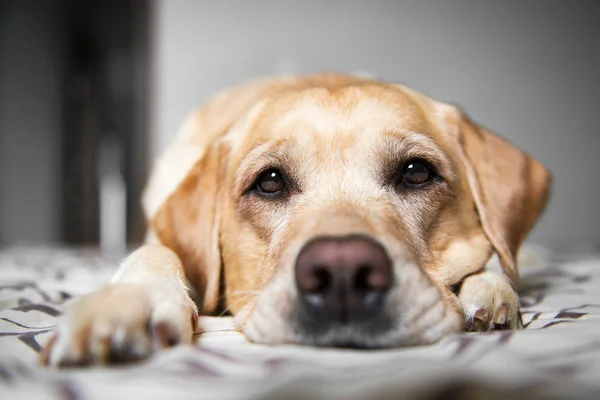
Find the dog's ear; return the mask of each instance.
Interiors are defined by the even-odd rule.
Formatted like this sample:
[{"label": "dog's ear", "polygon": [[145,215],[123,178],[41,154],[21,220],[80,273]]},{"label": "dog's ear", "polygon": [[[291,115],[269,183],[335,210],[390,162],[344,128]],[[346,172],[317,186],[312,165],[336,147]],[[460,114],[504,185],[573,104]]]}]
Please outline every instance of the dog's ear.
[{"label": "dog's ear", "polygon": [[450,116],[450,129],[458,146],[458,151],[478,213],[483,230],[494,248],[504,271],[514,284],[518,284],[519,275],[516,261],[518,249],[546,206],[552,181],[551,175],[545,166],[504,139],[471,121],[464,113],[453,107]]},{"label": "dog's ear", "polygon": [[205,314],[212,314],[218,308],[221,288],[222,262],[219,225],[223,210],[223,193],[227,190],[226,181],[227,167],[231,150],[230,143],[249,129],[264,103],[251,96],[242,104],[234,106],[236,93],[243,98],[244,91],[233,91],[226,96],[220,97],[198,112],[191,115],[183,125],[175,140],[156,164],[143,197],[146,215],[151,222],[152,230],[159,242],[176,252],[185,268],[186,276],[196,290],[201,299],[200,310]]},{"label": "dog's ear", "polygon": [[234,137],[245,128],[244,122],[252,120],[264,98],[275,92],[278,87],[282,90],[295,82],[286,80],[277,85],[276,81],[267,80],[255,82],[228,90],[216,96],[200,109],[189,116],[182,126],[175,139],[156,163],[143,195],[143,207],[151,228],[151,233],[163,244],[176,252],[184,265],[187,277],[202,298],[202,313],[213,313],[218,306],[220,290],[221,258],[219,220],[222,206],[220,192],[225,190],[224,180],[225,170],[230,149],[223,139],[227,136]]},{"label": "dog's ear", "polygon": [[219,190],[220,166],[223,150],[216,144],[209,147],[204,154],[174,191],[159,208],[151,222],[152,227],[160,242],[174,251],[180,258],[185,269],[187,277],[197,291],[203,303],[199,306],[203,313],[211,314],[218,306],[221,270],[221,260],[219,240]]}]

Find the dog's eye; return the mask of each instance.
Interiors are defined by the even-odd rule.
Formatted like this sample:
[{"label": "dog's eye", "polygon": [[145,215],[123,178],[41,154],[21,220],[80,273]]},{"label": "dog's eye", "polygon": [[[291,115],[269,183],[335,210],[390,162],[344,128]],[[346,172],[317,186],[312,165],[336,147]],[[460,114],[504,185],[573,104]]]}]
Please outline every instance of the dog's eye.
[{"label": "dog's eye", "polygon": [[264,194],[273,195],[277,194],[283,191],[286,187],[286,183],[281,172],[276,169],[269,169],[261,174],[258,178],[255,187],[257,191]]},{"label": "dog's eye", "polygon": [[419,188],[432,181],[435,176],[434,168],[426,161],[417,159],[406,161],[400,171],[400,182],[410,187]]}]

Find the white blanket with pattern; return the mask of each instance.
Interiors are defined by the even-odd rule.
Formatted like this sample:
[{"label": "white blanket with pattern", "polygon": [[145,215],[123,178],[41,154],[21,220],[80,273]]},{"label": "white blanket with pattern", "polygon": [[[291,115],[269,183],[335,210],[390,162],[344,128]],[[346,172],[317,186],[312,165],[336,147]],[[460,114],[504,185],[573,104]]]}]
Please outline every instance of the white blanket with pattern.
[{"label": "white blanket with pattern", "polygon": [[560,398],[600,398],[600,255],[589,252],[569,252],[543,257],[537,266],[522,270],[521,299],[525,329],[521,331],[454,335],[434,345],[415,348],[370,351],[364,350],[325,349],[294,346],[267,347],[248,343],[232,328],[230,318],[205,318],[203,324],[210,331],[199,336],[194,347],[181,346],[158,354],[145,362],[121,367],[62,370],[47,369],[37,365],[37,355],[69,299],[105,284],[116,269],[117,260],[102,259],[95,251],[24,247],[0,250],[0,399],[139,399],[163,398],[174,399],[338,398],[342,399],[381,398],[433,399]]}]

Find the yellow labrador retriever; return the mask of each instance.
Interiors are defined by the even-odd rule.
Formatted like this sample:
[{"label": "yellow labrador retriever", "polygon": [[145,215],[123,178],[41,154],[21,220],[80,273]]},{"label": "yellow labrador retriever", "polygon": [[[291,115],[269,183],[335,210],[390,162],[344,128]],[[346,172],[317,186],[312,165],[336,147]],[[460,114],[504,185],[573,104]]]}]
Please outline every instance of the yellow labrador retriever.
[{"label": "yellow labrador retriever", "polygon": [[[233,314],[238,328],[252,342],[276,345],[285,343],[372,348],[428,344],[454,332],[520,327],[516,253],[547,203],[551,177],[545,166],[491,132],[475,124],[456,107],[436,101],[403,86],[349,76],[329,74],[304,77],[278,78],[255,82],[223,92],[190,117],[153,172],[143,200],[151,230],[147,244],[129,256],[120,267],[111,284],[82,299],[65,314],[42,355],[43,362],[57,366],[112,363],[143,358],[161,348],[192,341],[198,313],[213,314],[226,310]],[[504,274],[485,269],[494,251],[498,256]],[[193,289],[200,300],[193,302],[187,289]]]}]

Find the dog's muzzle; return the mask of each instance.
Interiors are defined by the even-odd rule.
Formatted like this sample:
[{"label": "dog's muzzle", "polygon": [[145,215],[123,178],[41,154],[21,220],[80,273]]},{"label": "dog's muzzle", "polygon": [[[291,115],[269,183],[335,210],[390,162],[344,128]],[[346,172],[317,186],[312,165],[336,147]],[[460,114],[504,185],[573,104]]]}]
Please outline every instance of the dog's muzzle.
[{"label": "dog's muzzle", "polygon": [[394,284],[391,260],[382,246],[374,240],[365,236],[353,235],[341,237],[318,237],[308,242],[300,251],[295,264],[295,279],[298,292],[298,312],[303,330],[315,335],[341,327],[357,327],[378,322],[383,318],[383,304],[387,294]]}]

